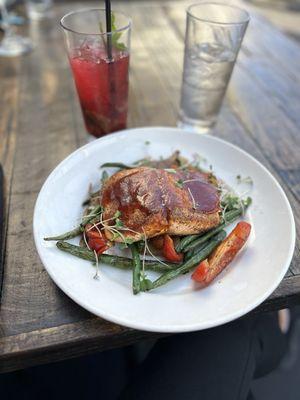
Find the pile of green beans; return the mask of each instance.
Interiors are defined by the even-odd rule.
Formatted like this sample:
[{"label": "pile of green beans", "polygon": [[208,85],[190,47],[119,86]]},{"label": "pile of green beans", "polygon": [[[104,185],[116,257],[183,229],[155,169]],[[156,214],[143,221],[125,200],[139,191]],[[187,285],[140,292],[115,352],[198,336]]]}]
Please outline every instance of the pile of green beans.
[{"label": "pile of green beans", "polygon": [[209,240],[205,247],[204,247],[189,259],[180,265],[176,269],[164,273],[157,279],[153,282],[151,288],[150,286],[148,290],[154,289],[161,286],[165,284],[171,280],[179,276],[188,272],[202,261],[207,258],[212,251],[224,240],[226,236],[226,231],[222,230]]},{"label": "pile of green beans", "polygon": [[[95,256],[94,252],[86,248],[69,243],[62,241],[57,241],[56,245],[58,249],[65,252],[82,259],[93,262],[96,262]],[[133,267],[132,259],[131,258],[116,256],[114,255],[102,254],[98,256],[98,261],[121,269],[132,269]],[[161,273],[165,272],[170,271],[178,267],[178,264],[172,263],[166,263],[162,264],[156,261],[149,260],[145,260],[145,269],[150,270]]]},{"label": "pile of green beans", "polygon": [[[147,286],[141,289],[141,261],[136,244],[131,244],[130,247],[132,254],[132,259],[118,256],[103,254],[98,256],[98,261],[122,269],[132,269],[133,273],[133,278],[132,283],[133,293],[136,294],[143,290],[151,290],[163,285],[175,278],[190,271],[195,266],[205,259],[226,236],[226,233],[223,229],[214,236],[193,255],[180,264],[168,263],[161,264],[161,263],[153,261],[145,260],[145,269],[163,273],[160,277],[153,282],[148,280]],[[61,250],[75,256],[92,262],[96,262],[94,252],[85,248],[62,241],[58,241],[56,245]]]},{"label": "pile of green beans", "polygon": [[[98,261],[122,269],[132,269],[132,285],[133,293],[136,294],[142,291],[147,291],[158,288],[179,276],[188,272],[202,261],[207,258],[216,247],[225,239],[226,235],[224,228],[240,217],[251,202],[250,198],[245,204],[245,208],[231,210],[225,213],[223,220],[218,226],[203,234],[199,235],[190,235],[183,238],[176,244],[176,252],[184,252],[184,260],[181,264],[145,260],[143,264],[146,270],[150,270],[161,273],[161,276],[152,282],[148,279],[144,282],[145,278],[142,272],[142,264],[139,253],[139,243],[134,243],[129,246],[133,257],[129,258],[105,254],[98,255]],[[101,206],[96,206],[92,210],[84,219],[84,221],[75,229],[58,236],[45,238],[45,240],[57,240],[56,246],[61,250],[75,256],[92,262],[96,262],[96,260],[94,252],[85,247],[77,246],[64,241],[82,234],[86,225],[91,222],[100,215],[102,211]]]}]

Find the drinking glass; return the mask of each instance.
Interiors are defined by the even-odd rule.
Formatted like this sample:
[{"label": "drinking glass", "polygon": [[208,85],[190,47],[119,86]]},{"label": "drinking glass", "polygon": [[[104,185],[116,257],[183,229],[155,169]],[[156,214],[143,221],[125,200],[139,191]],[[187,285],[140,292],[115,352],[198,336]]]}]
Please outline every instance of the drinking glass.
[{"label": "drinking glass", "polygon": [[184,63],[178,126],[201,132],[206,132],[215,124],[233,69],[249,20],[249,16],[247,12],[236,7],[217,3],[199,3],[190,6],[187,11]]},{"label": "drinking glass", "polygon": [[106,32],[106,15],[104,9],[91,9],[71,12],[62,18],[61,25],[64,29],[66,45],[70,64],[79,98],[87,132],[94,136],[99,137],[112,132],[126,128],[128,101],[128,75],[130,48],[130,42],[131,20],[125,15],[119,12],[112,12],[112,32]]},{"label": "drinking glass", "polygon": [[6,5],[6,0],[0,0],[0,8],[2,19],[2,26],[4,30],[4,36],[0,44],[0,56],[4,56],[8,57],[21,55],[27,53],[33,49],[33,45],[30,39],[16,34],[13,27],[11,26]]},{"label": "drinking glass", "polygon": [[26,0],[27,12],[28,15],[30,19],[35,20],[39,20],[52,16],[53,12],[52,11],[53,1],[51,0]]}]

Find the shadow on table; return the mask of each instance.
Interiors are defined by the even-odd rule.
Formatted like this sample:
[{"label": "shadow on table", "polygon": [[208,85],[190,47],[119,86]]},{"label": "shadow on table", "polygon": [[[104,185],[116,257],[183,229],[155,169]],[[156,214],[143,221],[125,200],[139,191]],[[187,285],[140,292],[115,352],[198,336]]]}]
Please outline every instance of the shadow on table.
[{"label": "shadow on table", "polygon": [[279,367],[274,371],[268,375],[260,379],[255,380],[253,384],[252,389],[255,399],[260,400],[268,399],[277,400],[299,400],[300,397],[299,392],[300,370],[300,307],[296,307],[291,310],[292,320],[291,328],[289,334],[289,348]]},{"label": "shadow on table", "polygon": [[30,368],[28,369],[0,375],[0,398],[4,400],[65,400],[69,399],[76,400],[88,400],[92,399],[111,400],[116,399],[127,379],[127,375],[126,371],[130,370],[131,357],[129,348],[124,349],[107,351],[101,353],[56,363]]},{"label": "shadow on table", "polygon": [[[153,345],[153,340],[136,345],[70,360],[0,375],[0,399],[11,400],[55,400],[70,399],[74,400],[91,399],[115,400],[127,381],[132,370],[147,354]],[[292,309],[292,329],[290,330],[289,349],[278,368],[270,374],[253,382],[252,389],[255,400],[263,400],[268,399],[277,400],[299,400],[300,354],[300,307]]]}]

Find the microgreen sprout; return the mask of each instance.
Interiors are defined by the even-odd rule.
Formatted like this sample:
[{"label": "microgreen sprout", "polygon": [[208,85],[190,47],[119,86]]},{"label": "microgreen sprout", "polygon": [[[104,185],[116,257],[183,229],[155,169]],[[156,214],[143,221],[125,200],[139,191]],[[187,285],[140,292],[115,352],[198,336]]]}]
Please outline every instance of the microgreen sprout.
[{"label": "microgreen sprout", "polygon": [[250,176],[242,177],[241,175],[237,175],[236,178],[238,184],[244,184],[242,183],[246,184],[253,185],[253,181],[251,177]]},{"label": "microgreen sprout", "polygon": [[97,252],[94,250],[95,259],[96,263],[96,270],[95,274],[93,278],[96,280],[99,280],[99,261]]},{"label": "microgreen sprout", "polygon": [[252,200],[251,199],[250,197],[245,198],[244,196],[249,192],[246,192],[241,195],[239,195],[233,191],[230,187],[223,182],[219,180],[218,188],[220,195],[220,201],[222,216],[222,218],[225,222],[225,215],[226,211],[228,211],[236,209],[242,209],[244,214],[245,207],[250,204],[248,203]]},{"label": "microgreen sprout", "polygon": [[190,196],[192,200],[193,208],[195,211],[196,207],[196,203],[193,195],[189,187],[187,188]]},{"label": "microgreen sprout", "polygon": [[114,217],[115,218],[119,218],[121,215],[121,211],[119,210],[117,210],[114,214],[113,218]]},{"label": "microgreen sprout", "polygon": [[183,187],[184,181],[182,179],[178,179],[175,183],[176,186],[182,189]]},{"label": "microgreen sprout", "polygon": [[198,153],[195,153],[191,156],[193,156],[193,160],[190,164],[195,167],[199,169],[201,169],[201,164],[205,164],[207,163],[207,159]]},{"label": "microgreen sprout", "polygon": [[[146,251],[157,261],[161,264],[167,266],[167,264],[166,264],[161,260],[154,255],[150,249],[147,242],[146,235],[144,227],[142,227],[142,229],[144,233],[144,244]],[[144,253],[145,255],[146,253],[146,252]]]}]

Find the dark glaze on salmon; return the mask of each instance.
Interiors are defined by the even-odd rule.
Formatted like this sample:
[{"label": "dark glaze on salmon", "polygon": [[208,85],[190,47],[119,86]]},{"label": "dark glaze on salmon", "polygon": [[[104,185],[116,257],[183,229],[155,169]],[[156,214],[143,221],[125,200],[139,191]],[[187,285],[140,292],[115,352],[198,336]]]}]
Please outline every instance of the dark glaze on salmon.
[{"label": "dark glaze on salmon", "polygon": [[[219,195],[216,187],[209,183],[209,175],[196,170],[188,171],[177,170],[170,172],[165,170],[146,167],[135,168],[135,169],[119,171],[107,180],[102,191],[101,203],[104,208],[103,220],[111,219],[117,210],[121,212],[120,218],[124,225],[133,231],[122,231],[123,235],[134,240],[141,240],[144,234],[149,238],[165,233],[176,235],[185,235],[203,232],[219,224]],[[109,239],[113,236],[107,229],[106,235]],[[107,223],[113,225],[113,220]],[[119,237],[116,241],[123,241]]]}]

